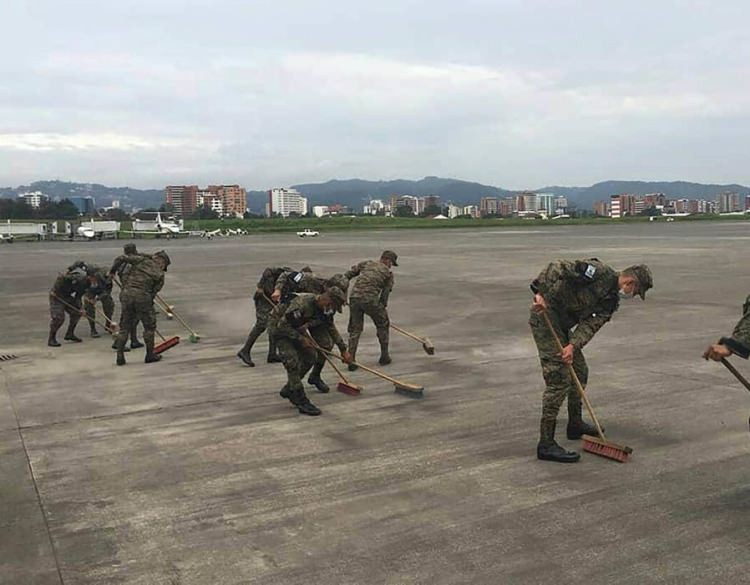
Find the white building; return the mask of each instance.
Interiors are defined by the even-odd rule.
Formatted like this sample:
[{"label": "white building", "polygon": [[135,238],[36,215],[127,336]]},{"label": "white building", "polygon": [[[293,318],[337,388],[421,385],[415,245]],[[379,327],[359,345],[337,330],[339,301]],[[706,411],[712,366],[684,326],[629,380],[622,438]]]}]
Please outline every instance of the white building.
[{"label": "white building", "polygon": [[328,214],[329,212],[329,207],[327,206],[313,206],[312,209],[312,214],[316,217],[323,217],[323,216]]},{"label": "white building", "polygon": [[539,193],[536,195],[537,205],[537,211],[544,212],[548,215],[552,215],[555,210],[555,204],[554,202],[555,198],[554,194],[548,193]]},{"label": "white building", "polygon": [[523,193],[524,210],[527,212],[535,212],[539,210],[538,198],[537,194],[531,193]]},{"label": "white building", "polygon": [[469,205],[463,207],[463,215],[467,215],[473,217],[471,218],[476,218],[480,217],[479,207],[476,205]]},{"label": "white building", "polygon": [[23,199],[26,204],[33,208],[39,208],[42,203],[48,201],[49,197],[39,191],[29,192],[23,193],[18,195],[19,198]]},{"label": "white building", "polygon": [[308,200],[297,191],[291,188],[277,188],[268,191],[269,203],[267,209],[269,215],[279,214],[287,218],[292,212],[302,216],[306,215],[308,211]]},{"label": "white building", "polygon": [[197,207],[205,207],[215,212],[220,216],[224,216],[224,207],[222,198],[218,194],[208,191],[198,191],[196,201]]},{"label": "white building", "polygon": [[363,206],[363,213],[372,215],[376,215],[379,211],[387,209],[383,201],[378,199],[368,201],[370,202],[367,205]]},{"label": "white building", "polygon": [[452,203],[449,203],[447,207],[448,207],[448,216],[450,219],[454,219],[462,214],[462,208]]}]

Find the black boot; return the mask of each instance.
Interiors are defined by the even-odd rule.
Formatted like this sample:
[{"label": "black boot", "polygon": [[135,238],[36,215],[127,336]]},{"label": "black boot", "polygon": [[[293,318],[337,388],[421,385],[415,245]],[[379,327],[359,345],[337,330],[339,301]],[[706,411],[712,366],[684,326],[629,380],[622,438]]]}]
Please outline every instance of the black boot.
[{"label": "black boot", "polygon": [[292,404],[296,406],[296,405],[293,400],[294,395],[293,393],[289,388],[288,384],[285,384],[282,388],[279,394],[282,398],[289,400]]},{"label": "black boot", "polygon": [[147,353],[144,360],[144,363],[152,363],[160,361],[163,357],[159,354],[156,354],[152,352],[151,353]]},{"label": "black boot", "polygon": [[144,347],[144,344],[137,340],[137,338],[133,338],[131,341],[130,346],[131,349],[138,349]]},{"label": "black boot", "polygon": [[297,401],[295,405],[296,405],[300,414],[304,414],[310,416],[318,416],[323,413],[320,409],[310,402],[303,389],[296,392]]},{"label": "black boot", "polygon": [[359,335],[352,335],[350,332],[348,347],[352,362],[348,364],[348,371],[352,372],[358,370],[358,365],[356,365],[356,354],[358,346]]},{"label": "black boot", "polygon": [[146,347],[146,355],[143,363],[152,363],[160,361],[163,357],[161,355],[154,352],[154,346],[155,348],[153,332],[144,332],[144,340]]},{"label": "black boot", "polygon": [[582,416],[582,405],[580,397],[577,395],[568,397],[568,410],[567,439],[574,440],[580,439],[582,435],[599,436],[596,427],[583,421]]},{"label": "black boot", "polygon": [[324,364],[316,364],[313,369],[308,379],[308,383],[315,387],[319,392],[324,393],[329,393],[330,389],[328,385],[323,381],[320,375]]},{"label": "black boot", "polygon": [[377,334],[380,346],[381,354],[379,360],[379,365],[387,365],[392,362],[391,358],[389,354],[389,329],[383,330],[378,330]]},{"label": "black boot", "polygon": [[282,363],[282,361],[281,357],[277,354],[273,354],[269,353],[267,357],[267,363]]},{"label": "black boot", "polygon": [[50,331],[50,333],[48,339],[48,346],[53,347],[60,347],[61,344],[57,341],[56,336],[56,332]]},{"label": "black boot", "polygon": [[77,337],[74,333],[70,332],[64,336],[64,340],[72,341],[77,343],[82,342],[82,339]]},{"label": "black boot", "polygon": [[95,329],[97,328],[91,328],[90,336],[93,338],[99,338],[100,336],[99,332]]},{"label": "black boot", "polygon": [[577,462],[580,458],[579,453],[572,451],[567,451],[555,442],[554,437],[556,424],[555,420],[551,422],[542,420],[540,426],[540,439],[537,448],[537,459],[565,463],[572,463]]},{"label": "black boot", "polygon": [[[113,350],[117,350],[117,341],[115,341],[111,346]],[[124,352],[129,352],[130,350],[128,347],[124,346],[122,350]]]},{"label": "black boot", "polygon": [[121,366],[126,365],[126,361],[125,359],[124,352],[122,351],[118,351],[117,354],[116,361],[116,365]]},{"label": "black boot", "polygon": [[387,365],[393,362],[386,349],[386,353],[381,353],[378,364],[382,365]]},{"label": "black boot", "polygon": [[256,366],[255,365],[251,358],[249,351],[247,352],[243,352],[244,348],[243,348],[236,354],[239,359],[244,362],[247,366],[252,367]]}]

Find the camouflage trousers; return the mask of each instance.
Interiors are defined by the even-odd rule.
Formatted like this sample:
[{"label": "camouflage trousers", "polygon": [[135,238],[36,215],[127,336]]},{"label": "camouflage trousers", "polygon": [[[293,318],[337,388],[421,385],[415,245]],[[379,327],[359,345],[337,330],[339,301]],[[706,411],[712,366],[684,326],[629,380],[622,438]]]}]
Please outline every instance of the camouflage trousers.
[{"label": "camouflage trousers", "polygon": [[348,345],[349,350],[353,358],[355,358],[359,340],[364,326],[364,316],[367,315],[371,318],[377,329],[377,335],[380,345],[381,353],[388,354],[389,334],[390,322],[386,307],[381,303],[377,301],[364,301],[357,299],[350,299],[350,315],[348,327],[349,338]]},{"label": "camouflage trousers", "polygon": [[[529,321],[538,352],[546,387],[543,394],[542,406],[541,429],[542,440],[552,440],[554,436],[554,429],[558,413],[563,401],[567,398],[569,421],[581,421],[581,400],[573,380],[566,365],[562,360],[554,339],[545,321],[543,316],[532,312]],[[584,356],[580,350],[576,349],[573,360],[573,368],[584,388],[588,380],[588,369]],[[568,345],[571,333],[569,329],[561,327],[558,317],[551,311],[549,317],[563,346]]]},{"label": "camouflage trousers", "polygon": [[313,349],[305,349],[299,344],[286,337],[276,337],[275,343],[284,366],[287,372],[289,390],[293,391],[300,391],[304,392],[303,378],[316,362],[316,356],[317,352]]},{"label": "camouflage trousers", "polygon": [[[334,342],[325,324],[317,327],[310,327],[309,332],[317,344],[322,348],[329,351],[333,350]],[[325,356],[322,352],[316,351],[315,361],[312,374],[319,376],[326,362]]]},{"label": "camouflage trousers", "polygon": [[94,331],[96,327],[96,310],[95,310],[97,299],[101,302],[103,311],[105,317],[104,321],[107,326],[111,323],[114,312],[115,304],[110,292],[106,291],[98,295],[87,293],[84,296],[84,306],[88,322],[91,330]]},{"label": "camouflage trousers", "polygon": [[123,290],[120,295],[121,312],[119,326],[119,331],[116,342],[117,349],[122,351],[129,336],[140,320],[143,326],[143,337],[148,353],[153,351],[156,326],[156,315],[152,296],[145,292]]},{"label": "camouflage trousers", "polygon": [[[241,351],[244,353],[249,353],[257,339],[267,330],[270,316],[274,307],[264,298],[259,298],[255,297],[255,304],[256,320],[255,324],[249,333],[245,343]],[[276,354],[276,348],[272,338],[269,334],[269,355]]]},{"label": "camouflage trousers", "polygon": [[81,317],[80,310],[80,299],[70,296],[59,299],[50,294],[49,300],[50,306],[50,334],[54,335],[65,322],[65,314],[69,314],[69,319],[68,334],[73,333],[76,326]]}]

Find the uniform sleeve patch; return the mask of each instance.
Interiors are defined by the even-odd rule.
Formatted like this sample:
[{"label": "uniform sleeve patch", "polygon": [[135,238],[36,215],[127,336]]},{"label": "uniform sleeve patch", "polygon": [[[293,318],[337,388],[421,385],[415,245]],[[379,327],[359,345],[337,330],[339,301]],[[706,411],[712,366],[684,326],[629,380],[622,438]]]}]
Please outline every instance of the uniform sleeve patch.
[{"label": "uniform sleeve patch", "polygon": [[594,265],[588,264],[584,276],[592,281],[596,273],[596,268]]},{"label": "uniform sleeve patch", "polygon": [[293,279],[295,283],[299,283],[302,279],[303,278],[303,274],[301,273],[296,273]]}]

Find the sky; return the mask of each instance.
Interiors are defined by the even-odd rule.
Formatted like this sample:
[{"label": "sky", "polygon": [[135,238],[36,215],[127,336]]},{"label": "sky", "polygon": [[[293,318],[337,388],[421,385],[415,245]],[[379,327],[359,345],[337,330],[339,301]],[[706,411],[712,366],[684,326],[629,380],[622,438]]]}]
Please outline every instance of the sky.
[{"label": "sky", "polygon": [[14,186],[36,180],[56,179],[156,189],[168,184],[241,184],[251,190],[346,178],[385,180],[428,176],[455,177],[515,190],[553,185],[584,186],[606,179],[663,180],[750,184],[750,29],[744,0],[687,1],[661,0],[617,2],[558,0],[367,1],[263,0],[3,0],[0,12],[0,186]]}]

